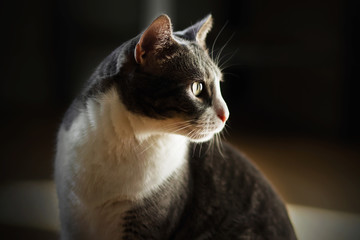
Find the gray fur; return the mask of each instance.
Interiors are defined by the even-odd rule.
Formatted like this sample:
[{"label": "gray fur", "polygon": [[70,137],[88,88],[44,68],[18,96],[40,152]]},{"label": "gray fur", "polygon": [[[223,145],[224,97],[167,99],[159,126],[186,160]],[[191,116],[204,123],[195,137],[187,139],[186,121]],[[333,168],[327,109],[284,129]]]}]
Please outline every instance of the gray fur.
[{"label": "gray fur", "polygon": [[[286,240],[297,239],[283,203],[263,176],[244,156],[228,145],[224,144],[223,155],[218,148],[207,151],[211,146],[207,143],[203,144],[202,149],[193,142],[185,166],[164,182],[162,186],[150,196],[135,203],[132,209],[126,212],[123,223],[119,228],[124,229],[122,239],[263,239]],[[123,44],[108,56],[100,65],[87,83],[79,97],[75,100],[67,112],[64,119],[64,126],[68,130],[88,99],[101,95],[115,86],[122,102],[128,110],[134,113],[155,119],[166,119],[180,116],[185,119],[196,121],[204,114],[205,110],[212,107],[212,101],[214,85],[213,71],[216,67],[203,47],[196,43],[196,33],[205,21],[203,20],[186,30],[174,33],[174,38],[179,40],[177,44],[168,46],[152,60],[152,65],[143,68],[134,60],[134,49],[140,38],[140,35]],[[184,93],[183,89],[194,81],[202,81],[206,87],[201,96],[201,102],[195,102]]]},{"label": "gray fur", "polygon": [[221,240],[236,239],[258,239],[291,240],[296,238],[285,207],[264,176],[253,166],[251,162],[226,143],[221,154],[216,148],[208,152],[209,147],[207,142],[202,148],[192,145],[193,150],[189,154],[189,161],[188,166],[180,176],[175,176],[167,181],[161,189],[150,198],[146,199],[135,208],[129,212],[125,219],[126,239],[217,239]]}]

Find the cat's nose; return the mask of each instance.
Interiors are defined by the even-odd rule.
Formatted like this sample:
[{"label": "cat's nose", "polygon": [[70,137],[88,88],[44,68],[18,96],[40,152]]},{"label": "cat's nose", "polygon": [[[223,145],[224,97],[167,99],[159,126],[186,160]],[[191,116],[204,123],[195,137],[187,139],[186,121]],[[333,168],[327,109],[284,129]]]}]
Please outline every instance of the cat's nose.
[{"label": "cat's nose", "polygon": [[225,123],[226,119],[227,120],[229,116],[229,111],[226,109],[222,109],[217,111],[217,115],[221,121]]},{"label": "cat's nose", "polygon": [[215,98],[214,103],[213,101],[215,113],[222,122],[225,123],[229,116],[229,111],[227,106],[223,98],[222,99],[220,92],[218,96],[218,97]]},{"label": "cat's nose", "polygon": [[227,118],[226,117],[226,116],[222,114],[218,114],[218,116],[222,122],[225,122]]}]

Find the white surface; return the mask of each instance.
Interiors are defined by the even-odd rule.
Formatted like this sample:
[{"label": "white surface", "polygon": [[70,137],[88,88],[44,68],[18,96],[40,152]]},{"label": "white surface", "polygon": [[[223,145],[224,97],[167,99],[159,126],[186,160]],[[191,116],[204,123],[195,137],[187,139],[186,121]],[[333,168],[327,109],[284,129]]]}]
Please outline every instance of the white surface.
[{"label": "white surface", "polygon": [[0,186],[0,223],[11,225],[25,226],[55,231],[58,231],[59,226],[57,201],[54,182],[49,181],[30,181],[26,182],[16,182]]},{"label": "white surface", "polygon": [[[59,226],[55,188],[53,182],[47,181],[32,181],[27,182],[18,182],[0,186],[0,223],[20,226],[24,226],[55,231],[59,231]],[[358,215],[303,206],[288,204],[287,206],[299,240],[360,240],[360,216]]]},{"label": "white surface", "polygon": [[322,209],[289,204],[288,206],[289,214],[295,228],[299,240],[360,240],[360,216],[358,215],[341,212],[337,211],[333,211]]}]

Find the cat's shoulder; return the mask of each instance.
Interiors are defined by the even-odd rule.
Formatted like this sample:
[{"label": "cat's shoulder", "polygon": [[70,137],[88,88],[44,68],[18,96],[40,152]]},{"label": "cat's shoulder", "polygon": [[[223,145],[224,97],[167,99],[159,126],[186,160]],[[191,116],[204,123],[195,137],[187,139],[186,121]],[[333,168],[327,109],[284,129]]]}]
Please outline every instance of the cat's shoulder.
[{"label": "cat's shoulder", "polygon": [[62,127],[66,129],[64,130],[69,130],[73,122],[80,113],[81,112],[81,108],[83,108],[83,104],[79,99],[75,99],[71,104],[66,111],[62,120]]},{"label": "cat's shoulder", "polygon": [[[198,235],[206,232],[216,239],[296,239],[286,212],[286,208],[274,190],[270,183],[250,159],[234,147],[227,143],[223,143],[221,147],[214,147],[211,143],[196,144],[192,144],[193,150],[190,154],[190,173],[192,181],[191,186],[192,204],[189,208],[185,222],[198,223],[195,231],[191,225],[183,232],[198,231]],[[178,239],[195,239],[194,235],[190,236],[186,233]],[[206,223],[201,223],[202,219],[207,219]]]},{"label": "cat's shoulder", "polygon": [[190,152],[192,161],[194,165],[201,165],[205,169],[211,169],[216,172],[229,171],[233,172],[238,175],[240,174],[255,175],[252,177],[260,177],[261,175],[257,167],[252,160],[241,151],[228,142],[217,143],[211,142],[199,144],[192,144],[191,147],[192,151]]}]

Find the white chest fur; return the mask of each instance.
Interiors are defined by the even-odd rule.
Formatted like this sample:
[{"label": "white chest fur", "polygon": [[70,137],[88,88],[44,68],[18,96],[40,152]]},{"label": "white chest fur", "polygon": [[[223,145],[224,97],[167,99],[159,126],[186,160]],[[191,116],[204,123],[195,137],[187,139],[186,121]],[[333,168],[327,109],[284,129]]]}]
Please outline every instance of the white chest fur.
[{"label": "white chest fur", "polygon": [[[129,208],[128,203],[143,198],[159,187],[162,183],[185,163],[188,146],[188,140],[182,136],[171,134],[164,134],[153,131],[160,126],[147,119],[129,113],[119,101],[115,91],[111,91],[99,101],[89,100],[86,107],[76,118],[68,131],[63,127],[59,130],[55,172],[56,181],[60,204],[61,221],[63,222],[78,216],[89,224],[94,225],[99,221],[95,219],[85,219],[100,217],[97,212],[100,208],[103,213],[110,212],[119,214]],[[117,209],[103,211],[104,206],[113,206],[115,202]]]}]

